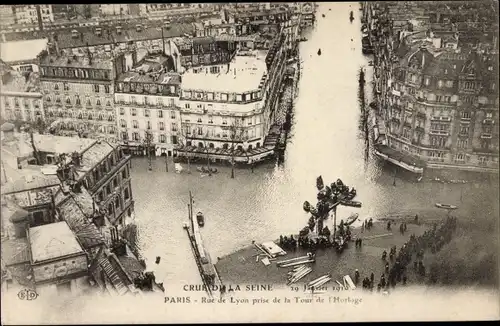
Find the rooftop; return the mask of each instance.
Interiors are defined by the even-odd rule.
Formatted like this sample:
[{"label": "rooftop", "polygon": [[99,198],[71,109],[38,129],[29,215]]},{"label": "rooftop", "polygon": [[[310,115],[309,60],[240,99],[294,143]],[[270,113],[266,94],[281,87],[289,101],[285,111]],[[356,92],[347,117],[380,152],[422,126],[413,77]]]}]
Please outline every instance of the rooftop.
[{"label": "rooftop", "polygon": [[161,55],[149,55],[131,70],[121,74],[117,77],[117,81],[147,83],[156,83],[166,85],[179,85],[181,81],[180,75],[176,73],[166,72],[168,64],[168,57]]},{"label": "rooftop", "polygon": [[74,254],[83,253],[83,250],[67,223],[63,221],[35,227],[29,229],[29,237],[32,254],[32,262],[37,263]]},{"label": "rooftop", "polygon": [[90,222],[87,216],[91,216],[93,210],[91,202],[89,206],[89,198],[82,200],[82,197],[90,197],[90,203],[92,199],[86,190],[82,188],[82,194],[73,194],[68,195],[67,199],[62,201],[58,206],[59,211],[63,218],[68,224],[70,228],[75,234],[82,246],[86,249],[105,243],[104,236],[99,231],[97,227],[94,223]]},{"label": "rooftop", "polygon": [[20,264],[29,263],[30,259],[29,254],[29,250],[27,238],[16,238],[12,239],[9,239],[1,242],[1,256],[6,266],[16,265]]},{"label": "rooftop", "polygon": [[47,48],[48,40],[46,37],[41,39],[36,39],[17,41],[13,41],[9,42],[1,43],[0,52],[0,57],[3,61],[7,63],[18,62],[26,62],[30,61],[35,60],[40,53]]},{"label": "rooftop", "polygon": [[92,56],[92,60],[90,62],[88,54],[72,55],[59,55],[59,56],[48,54],[43,56],[40,60],[40,65],[51,67],[58,67],[81,68],[87,68],[106,69],[110,70],[113,69],[113,65],[112,61],[107,58],[103,58],[98,56]]},{"label": "rooftop", "polygon": [[[59,49],[80,47],[91,46],[120,43],[131,41],[136,41],[158,39],[162,39],[162,32],[160,27],[155,26],[147,27],[143,26],[141,31],[137,31],[137,26],[122,26],[120,33],[115,26],[100,26],[98,27],[88,27],[76,28],[72,30],[58,31],[57,34]],[[192,35],[195,27],[191,24],[172,24],[163,29],[163,38],[170,38],[187,34]],[[97,30],[99,27],[102,35],[98,35]]]},{"label": "rooftop", "polygon": [[68,137],[51,135],[41,134],[34,134],[35,145],[38,151],[61,154],[64,153],[69,154],[75,151],[81,152],[93,145],[97,141],[93,139],[86,138]]},{"label": "rooftop", "polygon": [[188,90],[202,90],[215,92],[242,93],[259,89],[260,83],[262,78],[267,72],[267,68],[265,60],[268,51],[254,51],[249,55],[236,55],[230,63],[228,73],[210,74],[194,73],[192,69],[188,70],[183,76],[182,84],[182,88]]},{"label": "rooftop", "polygon": [[81,165],[82,167],[90,169],[97,165],[99,163],[115,149],[111,144],[105,141],[97,141],[92,145],[82,152],[79,152],[82,154]]},{"label": "rooftop", "polygon": [[9,70],[9,71],[2,75],[6,76],[0,80],[0,92],[2,93],[11,92],[9,93],[35,92],[40,92],[39,81],[39,74],[35,72],[21,72],[13,70]]}]

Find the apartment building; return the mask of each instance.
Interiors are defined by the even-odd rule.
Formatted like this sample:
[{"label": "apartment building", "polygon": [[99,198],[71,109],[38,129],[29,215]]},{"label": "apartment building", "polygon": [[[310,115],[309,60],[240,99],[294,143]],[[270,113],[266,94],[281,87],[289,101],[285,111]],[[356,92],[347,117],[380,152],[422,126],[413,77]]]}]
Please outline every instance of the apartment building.
[{"label": "apartment building", "polygon": [[59,135],[86,135],[112,141],[116,140],[116,118],[114,108],[113,81],[115,74],[112,56],[104,57],[94,57],[90,52],[77,55],[61,55],[55,47],[40,55],[40,88],[43,95],[43,102],[46,116],[55,120],[52,127]]},{"label": "apartment building", "polygon": [[39,86],[39,78],[38,73],[32,72],[24,72],[16,71],[3,63],[0,69],[1,73],[0,88],[0,110],[2,118],[7,121],[18,122],[30,122],[39,120],[44,121],[45,117],[43,106],[42,95]]},{"label": "apartment building", "polygon": [[122,73],[118,75],[115,84],[115,104],[120,140],[131,151],[141,155],[148,146],[155,149],[154,154],[172,156],[174,148],[178,141],[179,121],[179,100],[181,77],[178,73],[172,72],[174,68],[171,58],[162,54],[148,55],[139,60],[132,54],[123,57],[121,63],[124,67]]},{"label": "apartment building", "polygon": [[181,126],[181,135],[177,152],[181,156],[195,156],[204,157],[208,155],[215,160],[233,160],[237,162],[252,163],[272,154],[273,150],[262,147],[267,135],[274,121],[274,113],[278,91],[281,83],[286,55],[283,45],[285,36],[281,34],[276,36],[272,45],[266,49],[240,49],[226,65],[205,65],[188,69],[182,76],[182,90],[180,98]]},{"label": "apartment building", "polygon": [[42,5],[13,5],[13,11],[15,15],[15,24],[26,24],[28,25],[33,24],[40,24],[52,22],[54,21],[54,17],[52,9],[52,5],[48,4]]}]

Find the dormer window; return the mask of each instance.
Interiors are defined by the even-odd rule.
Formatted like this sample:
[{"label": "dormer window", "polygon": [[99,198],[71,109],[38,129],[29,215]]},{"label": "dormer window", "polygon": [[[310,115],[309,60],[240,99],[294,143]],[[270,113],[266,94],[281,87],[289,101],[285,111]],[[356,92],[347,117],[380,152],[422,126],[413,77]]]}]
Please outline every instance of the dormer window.
[{"label": "dormer window", "polygon": [[101,36],[102,34],[102,29],[98,27],[97,29],[96,27],[96,34],[97,36]]},{"label": "dormer window", "polygon": [[142,30],[142,25],[141,24],[137,24],[136,26],[136,30],[137,32],[141,32]]}]

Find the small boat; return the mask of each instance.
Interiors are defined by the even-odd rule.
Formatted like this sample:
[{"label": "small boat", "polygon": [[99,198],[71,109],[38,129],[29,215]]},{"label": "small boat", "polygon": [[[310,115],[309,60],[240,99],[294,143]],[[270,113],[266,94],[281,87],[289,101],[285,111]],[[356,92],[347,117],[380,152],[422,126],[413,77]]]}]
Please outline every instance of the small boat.
[{"label": "small boat", "polygon": [[205,223],[204,220],[204,215],[200,212],[199,211],[196,215],[198,225],[201,227],[203,227]]},{"label": "small boat", "polygon": [[351,24],[354,19],[353,12],[354,11],[350,11],[350,17],[349,17]]},{"label": "small boat", "polygon": [[358,208],[362,206],[361,202],[349,200],[340,199],[340,203],[345,206],[354,207]]},{"label": "small boat", "polygon": [[437,203],[434,205],[438,208],[450,210],[454,210],[458,208],[457,206],[453,205]]},{"label": "small boat", "polygon": [[305,201],[303,205],[303,207],[304,211],[309,212],[310,212],[311,206],[309,202],[307,201]]},{"label": "small boat", "polygon": [[317,53],[319,55],[321,55],[321,49],[319,49]]},{"label": "small boat", "polygon": [[317,188],[318,190],[322,190],[324,187],[324,183],[322,177],[323,176],[319,176],[318,178],[317,176]]},{"label": "small boat", "polygon": [[344,225],[348,226],[355,222],[358,219],[359,215],[358,213],[353,213],[355,214],[350,215],[346,220],[344,224]]}]

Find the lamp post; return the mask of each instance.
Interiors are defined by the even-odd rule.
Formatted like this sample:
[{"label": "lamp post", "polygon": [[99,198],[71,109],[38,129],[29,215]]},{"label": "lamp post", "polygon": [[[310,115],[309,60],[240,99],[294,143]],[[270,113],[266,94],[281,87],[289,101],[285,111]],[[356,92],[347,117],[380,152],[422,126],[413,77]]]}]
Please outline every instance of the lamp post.
[{"label": "lamp post", "polygon": [[152,171],[152,166],[151,149],[151,145],[152,141],[151,138],[152,136],[150,132],[148,131],[147,130],[145,136],[144,144],[146,147],[146,149],[148,157],[148,171]]}]

